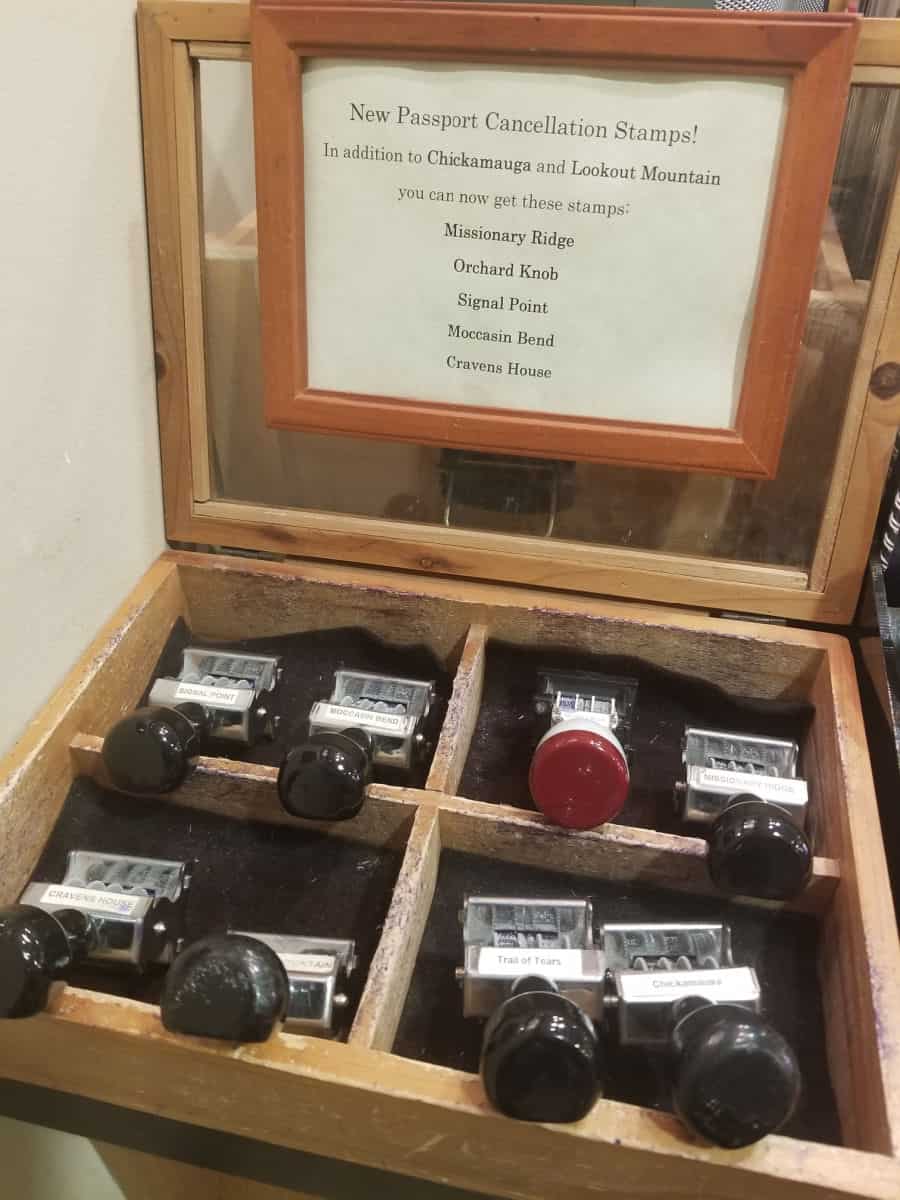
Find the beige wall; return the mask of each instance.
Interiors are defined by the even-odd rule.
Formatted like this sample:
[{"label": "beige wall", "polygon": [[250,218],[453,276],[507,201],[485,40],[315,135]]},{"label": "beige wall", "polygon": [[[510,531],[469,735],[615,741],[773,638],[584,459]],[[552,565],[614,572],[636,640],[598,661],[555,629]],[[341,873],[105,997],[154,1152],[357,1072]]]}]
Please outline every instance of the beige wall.
[{"label": "beige wall", "polygon": [[47,1130],[5,1118],[0,1118],[0,1194],[7,1200],[125,1200],[125,1196],[92,1144],[83,1138]]},{"label": "beige wall", "polygon": [[0,704],[0,754],[10,745],[163,544],[142,174],[133,0],[30,0],[5,6],[0,57],[0,143],[3,160],[0,200],[0,660],[4,668]]},{"label": "beige wall", "polygon": [[[0,62],[0,247],[0,663],[0,754],[11,744],[163,543],[141,163],[133,0],[29,0],[4,6]],[[28,1200],[121,1200],[122,1193],[88,1141],[0,1118],[0,1196]]]},{"label": "beige wall", "polygon": [[199,67],[204,214],[205,230],[212,234],[223,235],[255,209],[254,155],[252,125],[251,67],[249,62],[200,60]]}]

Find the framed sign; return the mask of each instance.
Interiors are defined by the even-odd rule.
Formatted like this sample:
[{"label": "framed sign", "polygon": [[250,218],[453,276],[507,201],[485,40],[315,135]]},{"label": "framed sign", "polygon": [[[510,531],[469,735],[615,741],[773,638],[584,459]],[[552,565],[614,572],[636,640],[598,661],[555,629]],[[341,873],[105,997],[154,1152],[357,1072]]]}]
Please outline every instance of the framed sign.
[{"label": "framed sign", "polygon": [[486,4],[399,0],[255,0],[252,18],[253,85],[266,420],[273,426],[523,454],[770,477],[776,470],[844,109],[858,24],[850,15],[767,15],[508,3]]}]

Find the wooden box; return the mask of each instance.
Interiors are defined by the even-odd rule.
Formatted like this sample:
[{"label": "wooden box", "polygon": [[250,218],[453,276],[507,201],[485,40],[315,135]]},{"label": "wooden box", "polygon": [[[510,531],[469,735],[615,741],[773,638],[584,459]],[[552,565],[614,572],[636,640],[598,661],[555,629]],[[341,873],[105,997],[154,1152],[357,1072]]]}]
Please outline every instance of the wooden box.
[{"label": "wooden box", "polygon": [[[898,1184],[900,961],[850,650],[842,637],[472,583],[442,582],[341,567],[298,566],[173,552],[154,565],[93,645],[8,763],[2,811],[4,901],[13,901],[31,874],[76,773],[102,778],[102,735],[112,722],[136,704],[173,625],[183,617],[195,635],[222,641],[360,624],[393,644],[424,643],[454,668],[453,692],[424,790],[374,785],[358,818],[322,829],[328,836],[403,848],[402,860],[348,1041],[341,1045],[282,1033],[259,1047],[236,1047],[166,1034],[154,1005],[60,985],[45,1016],[0,1025],[4,1071],[10,1076],[253,1137],[501,1194],[586,1197],[601,1188],[615,1195],[658,1186],[737,1198],[777,1187],[780,1195],[896,1196]],[[673,672],[762,699],[805,698],[816,706],[802,758],[819,824],[814,880],[797,906],[821,922],[818,976],[825,1018],[828,1064],[840,1119],[840,1148],[776,1135],[742,1153],[714,1150],[692,1141],[675,1119],[650,1110],[601,1099],[587,1119],[575,1126],[535,1127],[506,1120],[489,1110],[477,1076],[390,1054],[428,915],[442,853],[458,850],[570,874],[575,892],[604,880],[670,889],[673,915],[681,893],[707,894],[703,840],[617,825],[578,835],[551,828],[534,812],[456,795],[480,707],[487,646],[495,639],[512,645],[631,655]],[[275,768],[204,757],[180,791],[150,806],[182,805],[246,820],[298,825],[279,808]]]},{"label": "wooden box", "polygon": [[[210,432],[223,417],[206,395],[217,369],[204,345],[204,325],[214,304],[201,252],[196,87],[197,61],[247,59],[247,5],[173,0],[139,7],[147,179],[167,522],[173,548],[149,569],[0,768],[2,901],[14,903],[52,841],[74,780],[87,776],[103,787],[102,739],[112,723],[136,705],[179,620],[199,639],[282,638],[358,626],[394,647],[426,646],[446,668],[451,689],[433,761],[420,789],[374,783],[357,818],[332,825],[295,820],[278,805],[275,765],[204,756],[177,793],[133,806],[135,842],[187,814],[302,842],[351,845],[361,861],[388,854],[395,865],[380,909],[372,904],[371,949],[348,1037],[334,1042],[282,1033],[254,1047],[169,1035],[153,1002],[67,984],[55,985],[47,1012],[30,1020],[0,1023],[0,1051],[5,1076],[196,1124],[481,1192],[520,1198],[662,1195],[752,1200],[759,1196],[896,1198],[900,1193],[900,955],[850,647],[840,634],[710,614],[725,608],[839,622],[852,614],[899,402],[883,368],[898,349],[900,199],[891,199],[878,267],[863,297],[826,237],[820,290],[858,310],[860,335],[841,396],[840,432],[808,570],[648,549],[595,546],[281,507],[217,496]],[[669,912],[697,904],[766,929],[797,921],[813,931],[816,960],[792,1006],[822,1026],[807,1104],[834,1106],[832,1135],[771,1137],[741,1152],[701,1145],[670,1114],[620,1098],[601,1098],[587,1118],[571,1126],[530,1125],[505,1119],[489,1108],[478,1075],[411,1051],[443,1018],[427,1010],[410,1032],[410,1003],[435,963],[429,921],[456,895],[462,858],[477,878],[565,876],[574,895],[605,888],[663,897]],[[499,647],[520,655],[622,656],[727,698],[814,707],[801,752],[815,818],[814,879],[799,900],[786,905],[747,901],[726,906],[706,881],[704,840],[633,823],[576,834],[554,828],[529,807],[500,803],[466,772],[473,750],[492,734],[483,723]],[[900,86],[900,40],[890,22],[870,22],[860,43],[857,83]],[[308,854],[295,882],[301,901],[313,883]],[[102,791],[97,812],[122,813],[113,794]],[[701,506],[710,495],[687,479],[683,490]],[[462,951],[458,941],[440,951],[449,963]]]}]

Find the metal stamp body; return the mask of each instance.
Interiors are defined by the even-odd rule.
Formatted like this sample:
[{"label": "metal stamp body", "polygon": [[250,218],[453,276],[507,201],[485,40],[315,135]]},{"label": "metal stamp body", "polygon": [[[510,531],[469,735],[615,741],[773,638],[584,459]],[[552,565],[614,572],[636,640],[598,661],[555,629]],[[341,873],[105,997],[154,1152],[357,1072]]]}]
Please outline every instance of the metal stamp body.
[{"label": "metal stamp body", "polygon": [[183,942],[186,900],[192,873],[192,863],[81,851],[69,853],[66,871],[61,883],[32,882],[24,890],[19,903],[37,907],[51,913],[61,909],[78,909],[89,918],[96,940],[89,957],[94,961],[129,964],[139,968],[171,962]]},{"label": "metal stamp body", "polygon": [[464,966],[459,973],[463,986],[464,1015],[486,1018],[520,980],[535,977],[546,979],[562,994],[595,1018],[602,1015],[603,956],[594,943],[590,900],[472,897],[466,899],[463,911]]},{"label": "metal stamp body", "polygon": [[415,680],[348,670],[335,671],[333,691],[328,701],[317,702],[311,709],[309,723],[310,735],[328,732],[342,732],[351,728],[363,729],[370,737],[374,747],[372,760],[375,766],[408,770],[427,749],[423,728],[435,699],[434,681]]},{"label": "metal stamp body", "polygon": [[287,973],[289,984],[289,997],[284,1023],[285,1031],[330,1037],[334,1032],[334,1009],[344,1007],[348,1001],[346,994],[339,990],[356,967],[355,944],[352,940],[330,939],[292,935],[245,933],[241,935],[254,938],[270,947],[278,955]]},{"label": "metal stamp body", "polygon": [[729,928],[720,924],[607,924],[602,929],[603,954],[613,992],[607,999],[607,1008],[615,1010],[619,1041],[624,1045],[665,1045],[670,1037],[672,1004],[685,997],[698,997],[708,1002],[738,1004],[757,1013],[760,1003],[760,992],[756,975],[752,968],[733,965]]},{"label": "metal stamp body", "polygon": [[191,703],[201,705],[207,712],[211,737],[251,744],[264,737],[272,738],[276,720],[266,707],[268,695],[274,690],[281,676],[280,660],[276,656],[232,652],[188,647],[182,653],[182,664],[177,678],[157,677],[149,694],[148,704],[172,707]]},{"label": "metal stamp body", "polygon": [[540,715],[549,715],[551,727],[572,718],[586,718],[609,734],[613,734],[626,752],[630,742],[631,723],[636,700],[637,682],[633,679],[586,671],[565,671],[543,670],[539,672],[539,686],[534,698],[535,711]]},{"label": "metal stamp body", "polygon": [[690,728],[685,732],[683,756],[685,779],[676,786],[676,802],[682,818],[687,821],[708,823],[714,821],[736,795],[750,795],[777,805],[788,813],[801,829],[805,823],[808,805],[807,782],[797,776],[799,749],[795,741]]},{"label": "metal stamp body", "polygon": [[756,1011],[759,1006],[759,986],[752,968],[733,965],[729,929],[723,924],[680,923],[606,924],[595,941],[590,900],[505,898],[469,896],[462,911],[464,964],[458,975],[463,985],[464,1015],[485,1018],[526,979],[544,980],[596,1021],[615,1016],[621,1043],[650,1045],[667,1041],[670,1006],[684,996],[740,1004]]}]

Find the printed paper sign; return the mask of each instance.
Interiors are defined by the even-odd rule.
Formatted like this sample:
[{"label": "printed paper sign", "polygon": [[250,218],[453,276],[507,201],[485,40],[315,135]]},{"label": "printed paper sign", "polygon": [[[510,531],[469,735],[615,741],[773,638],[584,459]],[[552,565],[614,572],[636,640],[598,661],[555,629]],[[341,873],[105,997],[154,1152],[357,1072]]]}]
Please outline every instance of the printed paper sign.
[{"label": "printed paper sign", "polygon": [[302,73],[308,384],[309,388],[492,408],[715,428],[734,427],[789,88],[784,78],[602,70],[590,68],[308,59]]}]

